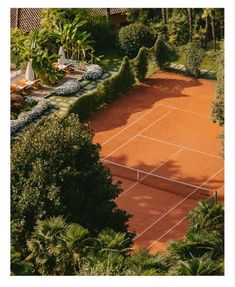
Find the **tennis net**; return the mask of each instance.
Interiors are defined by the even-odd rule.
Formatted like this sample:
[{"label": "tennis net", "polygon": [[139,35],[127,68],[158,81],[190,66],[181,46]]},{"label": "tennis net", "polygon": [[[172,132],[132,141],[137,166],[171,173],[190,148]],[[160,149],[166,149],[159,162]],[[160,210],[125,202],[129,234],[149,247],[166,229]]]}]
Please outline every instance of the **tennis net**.
[{"label": "tennis net", "polygon": [[145,185],[165,191],[173,193],[182,196],[187,197],[194,199],[200,200],[209,198],[214,195],[215,191],[192,184],[161,176],[151,173],[146,172],[142,170],[130,167],[120,164],[104,159],[102,161],[109,169],[112,175],[131,180],[138,182]]}]

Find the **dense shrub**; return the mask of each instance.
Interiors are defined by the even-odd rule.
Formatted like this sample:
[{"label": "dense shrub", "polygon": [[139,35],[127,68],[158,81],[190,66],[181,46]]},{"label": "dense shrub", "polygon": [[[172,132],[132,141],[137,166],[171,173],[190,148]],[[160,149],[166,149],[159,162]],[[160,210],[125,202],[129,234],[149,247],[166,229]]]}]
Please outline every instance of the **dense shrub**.
[{"label": "dense shrub", "polygon": [[91,34],[91,39],[94,40],[94,45],[93,45],[96,52],[100,52],[108,49],[112,49],[115,48],[116,38],[116,33],[110,24],[105,17],[91,17],[89,16],[87,20],[88,20],[87,24],[85,24],[84,29],[86,31]]},{"label": "dense shrub", "polygon": [[24,104],[25,100],[24,102],[24,97],[20,95],[15,93],[11,93],[11,111],[12,113],[16,113],[21,112],[19,111],[23,108]]},{"label": "dense shrub", "polygon": [[213,102],[212,103],[212,118],[213,122],[217,122],[221,125],[224,125],[224,51],[225,50],[221,49],[218,60],[218,70],[216,75],[217,79],[216,86],[216,96]]},{"label": "dense shrub", "polygon": [[83,78],[86,79],[94,80],[100,78],[102,74],[102,69],[99,65],[95,64],[91,64],[93,65],[89,65],[86,69],[85,73],[83,74]]},{"label": "dense shrub", "polygon": [[72,113],[79,114],[80,119],[84,119],[100,107],[114,100],[120,96],[133,86],[134,82],[135,84],[134,73],[131,64],[128,58],[124,57],[121,65],[118,72],[116,74],[102,82],[95,91],[86,94],[78,98],[78,100],[72,105],[69,107],[68,114]]},{"label": "dense shrub", "polygon": [[24,104],[23,108],[18,115],[17,119],[15,119],[11,120],[11,132],[12,134],[23,128],[28,124],[32,123],[35,119],[39,117],[48,110],[53,107],[54,107],[52,103],[49,101],[44,99],[44,98],[33,96],[29,96],[24,100]]},{"label": "dense shrub", "polygon": [[57,87],[53,90],[52,94],[63,96],[71,95],[78,92],[80,90],[81,86],[81,82],[79,80],[73,79],[71,80],[69,80],[63,84]]},{"label": "dense shrub", "polygon": [[119,43],[121,48],[125,55],[132,57],[135,57],[142,46],[147,47],[151,47],[153,43],[153,38],[148,29],[145,25],[138,23],[134,24],[131,24],[127,26],[121,28],[119,32]]},{"label": "dense shrub", "polygon": [[187,44],[184,49],[185,55],[185,65],[188,75],[197,78],[200,74],[200,65],[203,59],[203,51],[200,47],[199,44],[193,42]]},{"label": "dense shrub", "polygon": [[149,54],[149,50],[147,48],[143,47],[139,50],[139,51],[138,55],[134,58],[132,62],[134,67],[135,76],[138,81],[143,81],[145,78],[148,71]]},{"label": "dense shrub", "polygon": [[16,245],[25,246],[26,240],[32,231],[37,219],[45,219],[51,216],[65,216],[69,222],[77,223],[89,229],[91,234],[95,234],[104,228],[112,228],[117,231],[127,232],[127,228],[126,223],[129,217],[125,211],[118,209],[114,201],[121,191],[119,185],[112,183],[112,178],[107,168],[103,166],[99,159],[100,146],[92,143],[93,136],[89,125],[81,125],[76,115],[72,115],[63,119],[51,117],[43,121],[42,123],[31,128],[13,145],[11,157],[11,208],[12,230],[12,244]]},{"label": "dense shrub", "polygon": [[98,96],[97,90],[90,92],[85,94],[85,95],[79,97],[74,104],[70,106],[68,113],[74,113],[79,115],[80,120],[83,120],[89,115],[95,111],[101,106],[103,102]]}]

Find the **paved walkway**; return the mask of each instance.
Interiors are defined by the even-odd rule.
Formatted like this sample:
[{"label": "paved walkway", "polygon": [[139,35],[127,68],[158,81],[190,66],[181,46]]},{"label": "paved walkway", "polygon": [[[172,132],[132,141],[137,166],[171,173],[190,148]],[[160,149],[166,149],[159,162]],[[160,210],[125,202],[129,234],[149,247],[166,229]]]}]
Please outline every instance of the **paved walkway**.
[{"label": "paved walkway", "polygon": [[[186,71],[185,65],[181,64],[170,63],[170,66],[169,63],[167,63],[166,66],[167,67],[171,70],[175,71],[176,72],[185,73]],[[216,79],[216,71],[207,70],[205,69],[201,69],[200,72],[200,78],[212,79]]]}]

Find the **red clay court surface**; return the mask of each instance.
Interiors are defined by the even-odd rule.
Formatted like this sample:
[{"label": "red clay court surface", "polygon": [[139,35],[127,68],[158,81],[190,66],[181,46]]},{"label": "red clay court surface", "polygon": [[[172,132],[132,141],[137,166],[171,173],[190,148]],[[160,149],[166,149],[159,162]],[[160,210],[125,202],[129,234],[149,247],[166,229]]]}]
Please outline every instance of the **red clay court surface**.
[{"label": "red clay court surface", "polygon": [[[201,80],[196,80],[172,73],[157,71],[143,83],[136,86],[122,97],[94,115],[89,120],[95,133],[94,141],[102,145],[101,157],[108,166],[116,166],[119,173],[115,172],[114,179],[122,181],[123,192],[117,199],[118,206],[133,215],[129,222],[129,228],[137,234],[134,240],[134,248],[145,247],[152,253],[166,248],[167,241],[178,239],[184,235],[187,228],[187,213],[197,205],[198,197],[196,196],[199,187],[218,192],[219,199],[223,201],[223,174],[224,162],[219,154],[221,148],[218,134],[222,131],[219,126],[212,123],[210,118],[211,104],[215,94],[215,81]],[[125,166],[139,170],[172,180],[176,187],[168,191],[151,187],[134,180],[127,179],[128,169],[123,169]],[[176,193],[178,182],[191,186],[191,191],[181,186]]]}]

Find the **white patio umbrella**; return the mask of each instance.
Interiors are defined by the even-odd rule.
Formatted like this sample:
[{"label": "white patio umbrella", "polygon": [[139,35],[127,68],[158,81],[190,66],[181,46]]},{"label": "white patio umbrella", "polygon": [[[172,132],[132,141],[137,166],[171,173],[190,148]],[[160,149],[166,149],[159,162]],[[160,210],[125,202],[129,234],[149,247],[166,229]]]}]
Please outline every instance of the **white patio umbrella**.
[{"label": "white patio umbrella", "polygon": [[32,61],[29,61],[27,65],[25,76],[26,82],[28,84],[30,84],[34,82],[35,78],[34,72],[32,66]]},{"label": "white patio umbrella", "polygon": [[61,68],[64,64],[65,65],[66,60],[65,53],[62,46],[60,46],[59,51],[60,58],[58,60],[59,65]]}]

